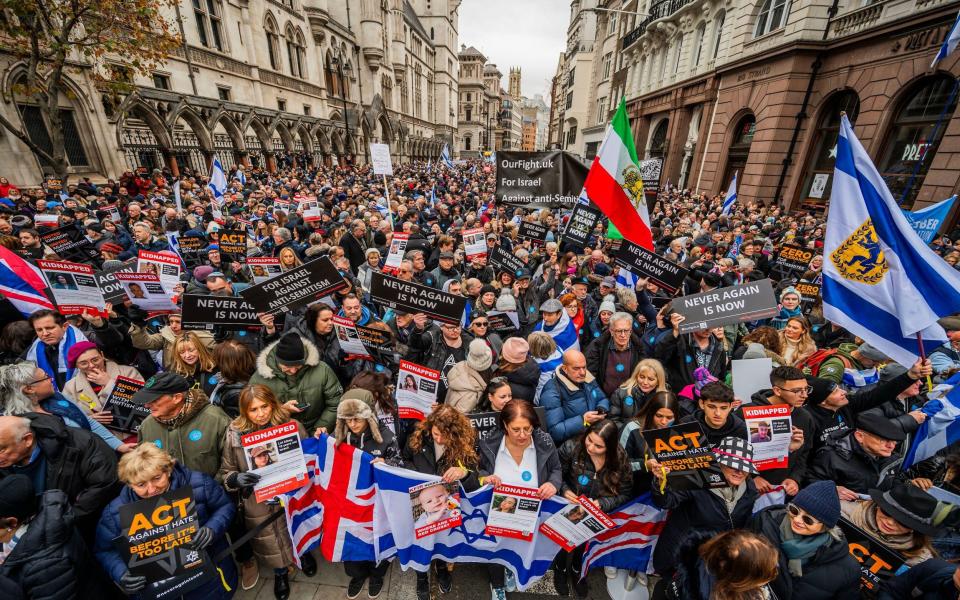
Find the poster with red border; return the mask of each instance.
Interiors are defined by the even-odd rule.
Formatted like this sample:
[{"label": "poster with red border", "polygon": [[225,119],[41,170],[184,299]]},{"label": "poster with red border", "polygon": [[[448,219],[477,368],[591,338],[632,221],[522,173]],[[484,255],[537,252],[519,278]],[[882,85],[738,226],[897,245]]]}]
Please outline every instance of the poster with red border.
[{"label": "poster with red border", "polygon": [[493,491],[490,508],[485,529],[485,533],[496,536],[531,541],[536,530],[537,522],[542,501],[539,496],[539,489],[508,485],[496,485]]},{"label": "poster with red border", "polygon": [[437,393],[440,377],[440,372],[406,360],[401,360],[399,365],[396,395],[399,418],[423,420],[432,412],[432,406],[436,401]]},{"label": "poster with red border", "polygon": [[272,499],[278,495],[298,489],[307,484],[309,480],[300,440],[298,424],[295,420],[284,424],[253,432],[241,436],[241,443],[248,466],[248,471],[258,474],[261,478],[254,488],[255,499],[259,503]]},{"label": "poster with red border", "polygon": [[559,511],[542,523],[539,530],[545,535],[569,552],[578,546],[602,532],[615,526],[612,520],[589,499],[582,495],[578,499],[578,503],[572,504]]},{"label": "poster with red border", "polygon": [[786,468],[788,464],[790,439],[792,434],[791,412],[788,404],[778,404],[769,406],[742,406],[743,416],[746,423],[747,435],[754,451],[754,465],[759,471],[774,469]]},{"label": "poster with red border", "polygon": [[475,259],[481,259],[486,258],[488,250],[486,239],[486,234],[482,228],[476,228],[463,231],[462,235],[464,245],[466,260],[469,262]]},{"label": "poster with red border", "polygon": [[61,314],[68,315],[82,314],[86,312],[95,313],[103,317],[107,315],[105,308],[105,301],[96,279],[95,271],[92,266],[75,262],[38,260],[37,264],[46,279],[53,298]]}]

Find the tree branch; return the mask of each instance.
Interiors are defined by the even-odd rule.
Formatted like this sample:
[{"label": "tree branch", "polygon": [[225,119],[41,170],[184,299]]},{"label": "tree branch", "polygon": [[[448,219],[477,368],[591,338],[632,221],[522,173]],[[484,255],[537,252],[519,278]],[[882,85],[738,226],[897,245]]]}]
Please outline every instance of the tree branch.
[{"label": "tree branch", "polygon": [[50,155],[31,140],[27,134],[18,128],[0,112],[0,124],[27,146],[32,151],[50,164],[54,164],[54,158]]}]

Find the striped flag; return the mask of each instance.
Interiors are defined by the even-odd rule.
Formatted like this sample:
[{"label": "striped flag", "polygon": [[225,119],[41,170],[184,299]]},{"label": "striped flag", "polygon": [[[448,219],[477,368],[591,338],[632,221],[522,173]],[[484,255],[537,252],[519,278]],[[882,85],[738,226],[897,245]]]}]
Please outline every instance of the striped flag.
[{"label": "striped flag", "polygon": [[445,144],[442,150],[441,156],[441,160],[445,166],[449,169],[453,169],[454,165],[451,159],[450,154],[449,148],[447,144]]},{"label": "striped flag", "polygon": [[955,22],[951,28],[938,53],[931,64],[931,68],[936,68],[939,62],[953,52],[960,43],[960,13]]},{"label": "striped flag", "polygon": [[584,188],[589,198],[609,219],[610,223],[619,235],[651,251],[654,247],[638,161],[627,115],[625,102],[622,98],[618,108],[606,133],[598,153],[593,162],[584,184]]},{"label": "striped flag", "polygon": [[669,511],[658,509],[652,505],[650,494],[646,493],[608,515],[617,526],[599,534],[588,542],[583,557],[583,566],[580,577],[586,576],[590,569],[600,567],[613,567],[643,573],[653,573],[651,558],[659,536],[665,524]]},{"label": "striped flag", "polygon": [[730,184],[722,206],[722,215],[729,215],[737,199],[737,182],[738,172],[735,172]]},{"label": "striped flag", "polygon": [[4,296],[26,318],[38,310],[55,308],[53,304],[44,293],[47,285],[42,274],[34,266],[12,251],[0,245],[0,290]]},{"label": "striped flag", "polygon": [[960,388],[956,383],[960,378],[960,373],[946,383],[953,382],[954,387],[942,398],[928,401],[921,410],[928,417],[915,433],[912,444],[903,461],[902,468],[906,470],[915,464],[931,457],[944,448],[960,440]]},{"label": "striped flag", "polygon": [[218,158],[214,157],[211,170],[208,186],[217,201],[222,203],[227,186],[227,182],[225,174],[221,164]]}]

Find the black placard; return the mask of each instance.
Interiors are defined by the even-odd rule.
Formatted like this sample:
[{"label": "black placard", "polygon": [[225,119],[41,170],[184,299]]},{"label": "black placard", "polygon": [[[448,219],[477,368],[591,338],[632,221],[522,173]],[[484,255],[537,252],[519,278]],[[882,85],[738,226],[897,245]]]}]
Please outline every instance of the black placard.
[{"label": "black placard", "polygon": [[109,410],[113,416],[113,420],[109,427],[133,434],[138,430],[143,420],[150,415],[150,410],[141,405],[132,403],[131,398],[144,386],[145,382],[118,376],[109,396],[104,403],[104,410]]},{"label": "black placard", "polygon": [[797,282],[794,287],[801,296],[802,311],[804,315],[809,315],[819,299],[821,294],[821,285],[819,284],[804,282]]},{"label": "black placard", "polygon": [[546,237],[549,230],[546,226],[534,222],[522,221],[519,228],[518,233],[519,237],[531,240],[532,244],[539,247],[545,245],[546,241]]},{"label": "black placard", "polygon": [[514,277],[518,277],[520,270],[526,266],[519,258],[508,252],[502,246],[498,245],[488,254],[488,262],[499,272],[508,272],[514,275]]},{"label": "black placard", "polygon": [[628,240],[624,239],[615,257],[617,264],[639,277],[646,278],[672,295],[682,284],[689,270]]},{"label": "black placard", "polygon": [[264,282],[240,291],[240,296],[257,311],[274,315],[282,312],[286,312],[312,303],[321,298],[342,289],[348,285],[346,281],[328,257],[321,257]]},{"label": "black placard", "polygon": [[518,328],[508,314],[504,312],[499,312],[496,314],[487,313],[490,330],[502,336],[507,336],[516,332]]},{"label": "black placard", "polygon": [[785,245],[780,248],[779,253],[773,264],[777,268],[783,273],[788,274],[798,272],[802,273],[808,270],[810,262],[816,254],[815,250],[803,248],[795,245]]},{"label": "black placard", "polygon": [[220,252],[222,259],[245,264],[247,255],[247,232],[240,230],[221,230],[219,233],[218,243]]},{"label": "black placard", "polygon": [[778,305],[773,290],[771,280],[765,279],[735,286],[720,288],[707,292],[675,298],[672,305],[674,311],[684,316],[685,320],[678,326],[681,334],[729,324],[768,318],[778,313]]},{"label": "black placard", "polygon": [[182,328],[188,330],[211,330],[215,327],[226,330],[242,330],[262,326],[257,315],[257,311],[241,297],[229,296],[199,295],[184,295],[182,299]]},{"label": "black placard", "polygon": [[466,305],[466,297],[448,293],[414,282],[403,281],[374,271],[371,278],[371,288],[370,293],[373,300],[389,308],[398,309],[408,313],[423,313],[433,320],[455,324],[460,324]]},{"label": "black placard", "polygon": [[71,225],[41,233],[41,237],[44,243],[64,261],[92,264],[98,267],[102,264],[100,254],[91,242],[85,237],[82,231]]},{"label": "black placard", "polygon": [[497,181],[496,196],[498,203],[525,208],[557,208],[568,207],[576,203],[590,168],[573,155],[562,151],[532,152],[497,151]]},{"label": "black placard", "polygon": [[114,273],[121,272],[136,272],[137,258],[131,258],[116,267],[95,271],[95,277],[98,285],[104,297],[105,302],[113,304],[117,304],[124,301],[127,297],[123,285],[118,282],[114,277]]},{"label": "black placard", "polygon": [[205,238],[190,236],[183,236],[177,238],[179,253],[187,269],[192,269],[199,266],[205,262],[204,250],[208,244]]},{"label": "black placard", "polygon": [[655,460],[671,470],[667,475],[667,487],[676,490],[683,490],[725,487],[727,484],[722,475],[706,436],[699,422],[689,422],[658,429],[642,431],[642,434]]},{"label": "black placard", "polygon": [[576,203],[560,239],[568,241],[573,244],[584,248],[588,246],[590,238],[601,216],[600,211],[588,204]]},{"label": "black placard", "polygon": [[905,558],[865,532],[846,519],[842,517],[838,523],[845,536],[848,544],[849,552],[859,563],[861,572],[860,583],[861,598],[878,598],[879,591],[885,581],[905,570]]}]

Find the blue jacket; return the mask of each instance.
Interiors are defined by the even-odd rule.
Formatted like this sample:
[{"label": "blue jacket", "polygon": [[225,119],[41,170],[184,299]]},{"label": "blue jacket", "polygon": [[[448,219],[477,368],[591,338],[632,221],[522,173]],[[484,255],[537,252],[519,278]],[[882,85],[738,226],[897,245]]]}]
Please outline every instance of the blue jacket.
[{"label": "blue jacket", "polygon": [[540,405],[544,408],[546,416],[546,428],[557,445],[585,431],[583,415],[587,412],[602,408],[609,412],[610,405],[608,400],[592,375],[587,374],[587,380],[579,386],[571,381],[563,374],[562,367],[558,367],[552,378],[544,386],[539,397]]},{"label": "blue jacket", "polygon": [[[206,549],[211,558],[228,547],[225,534],[236,512],[235,506],[223,489],[213,478],[175,463],[171,477],[170,489],[175,490],[188,485],[193,489],[193,498],[197,508],[200,525],[208,527],[214,531],[214,540]],[[104,510],[97,527],[94,553],[98,561],[115,583],[129,570],[111,541],[121,535],[119,512],[120,506],[141,500],[129,486],[125,486],[120,493]],[[216,576],[204,585],[181,597],[185,600],[215,600],[232,598],[234,592],[225,590],[221,582],[221,576]],[[228,556],[216,565],[231,589],[235,591],[237,584],[237,573],[232,557]]]}]

